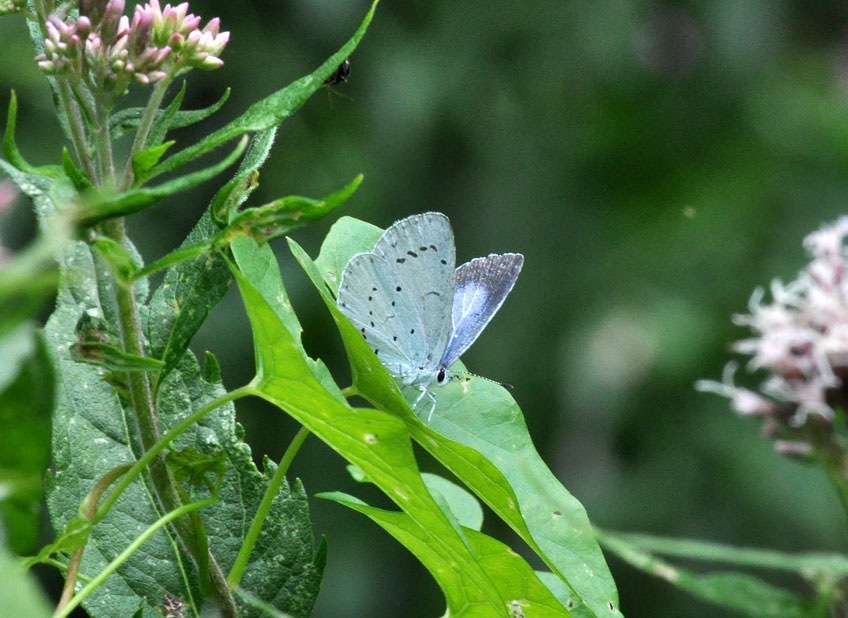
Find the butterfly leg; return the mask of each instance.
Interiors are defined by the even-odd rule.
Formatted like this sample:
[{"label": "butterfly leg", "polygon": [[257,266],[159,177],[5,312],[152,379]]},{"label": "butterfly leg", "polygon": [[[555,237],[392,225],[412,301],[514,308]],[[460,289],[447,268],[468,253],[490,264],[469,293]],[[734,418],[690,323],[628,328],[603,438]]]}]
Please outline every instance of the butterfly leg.
[{"label": "butterfly leg", "polygon": [[417,406],[426,395],[430,401],[431,405],[427,418],[427,425],[431,421],[432,417],[436,404],[436,399],[434,395],[424,386],[419,386],[420,393],[411,408],[417,412]]}]

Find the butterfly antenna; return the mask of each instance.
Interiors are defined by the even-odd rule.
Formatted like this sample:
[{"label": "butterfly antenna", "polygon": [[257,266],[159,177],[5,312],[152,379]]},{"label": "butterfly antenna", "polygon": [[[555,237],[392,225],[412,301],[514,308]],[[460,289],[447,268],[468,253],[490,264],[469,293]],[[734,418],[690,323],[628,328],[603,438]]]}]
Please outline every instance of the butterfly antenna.
[{"label": "butterfly antenna", "polygon": [[474,377],[497,385],[502,387],[510,391],[514,389],[513,385],[506,383],[497,381],[471,372],[462,372],[456,375],[466,378],[470,377]]}]

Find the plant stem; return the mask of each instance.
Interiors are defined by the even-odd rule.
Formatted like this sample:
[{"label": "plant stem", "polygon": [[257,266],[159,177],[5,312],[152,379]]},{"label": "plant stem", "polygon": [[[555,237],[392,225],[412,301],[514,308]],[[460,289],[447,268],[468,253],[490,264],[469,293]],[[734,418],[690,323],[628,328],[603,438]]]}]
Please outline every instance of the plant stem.
[{"label": "plant stem", "polygon": [[303,443],[310,433],[308,428],[303,425],[292,440],[285,452],[276,471],[269,484],[246,535],[239,552],[227,577],[227,581],[231,590],[235,589],[238,585],[248,562],[249,557],[262,529],[263,524],[269,513],[278,491],[293,460]]},{"label": "plant stem", "polygon": [[[101,177],[101,188],[110,194],[115,188],[115,173],[109,125],[109,110],[104,101],[102,95],[95,97],[95,112],[97,120],[97,124],[95,134],[97,145],[97,153]],[[121,227],[123,227],[123,221],[121,221]]]},{"label": "plant stem", "polygon": [[[103,476],[85,498],[82,507],[84,511],[83,515],[88,521],[92,521],[96,512],[96,507],[100,497],[110,485],[130,468],[130,464],[125,464],[112,469]],[[68,564],[65,583],[62,594],[55,611],[59,612],[69,603],[73,596],[79,572],[79,568],[86,545],[82,544],[72,555]]]},{"label": "plant stem", "polygon": [[228,402],[253,393],[253,388],[248,386],[231,391],[208,403],[184,419],[165,434],[158,442],[145,452],[143,456],[139,458],[107,497],[97,511],[94,521],[95,523],[101,520],[111,508],[123,492],[145,469],[158,455],[166,447],[178,436],[209,413]]},{"label": "plant stem", "polygon": [[[165,512],[177,511],[183,505],[172,474],[158,450],[147,459],[147,454],[156,447],[161,438],[152,390],[148,374],[144,372],[131,372],[126,374],[132,408],[138,427],[142,445],[145,455],[142,459],[149,463],[150,479]],[[124,352],[139,356],[145,356],[144,344],[138,309],[132,287],[114,284],[119,326]],[[237,618],[238,614],[233,597],[226,583],[226,578],[211,554],[209,560],[210,567],[209,574],[223,616],[227,618]],[[203,550],[191,521],[185,518],[177,518],[172,525],[189,552],[199,564],[207,559],[198,555]],[[129,242],[126,235],[124,218],[116,218],[103,222],[103,229],[106,234],[129,251]],[[111,494],[107,500],[108,507],[113,503]],[[108,129],[104,134],[108,140]]]},{"label": "plant stem", "polygon": [[173,79],[173,75],[169,75],[156,83],[141,118],[139,126],[136,132],[132,146],[126,162],[124,170],[118,189],[122,191],[127,189],[132,185],[134,178],[132,163],[134,155],[145,147],[147,138],[152,127],[154,120],[167,88]]},{"label": "plant stem", "polygon": [[92,592],[105,581],[107,577],[113,573],[156,532],[172,521],[186,514],[215,502],[218,497],[211,497],[204,500],[179,507],[163,516],[148,528],[138,537],[118,556],[79,592],[71,600],[62,610],[55,613],[53,618],[65,618]]},{"label": "plant stem", "polygon": [[93,161],[88,151],[85,131],[79,110],[75,104],[67,78],[57,78],[56,82],[60,103],[64,111],[70,129],[74,150],[92,184],[97,182],[97,176]]}]

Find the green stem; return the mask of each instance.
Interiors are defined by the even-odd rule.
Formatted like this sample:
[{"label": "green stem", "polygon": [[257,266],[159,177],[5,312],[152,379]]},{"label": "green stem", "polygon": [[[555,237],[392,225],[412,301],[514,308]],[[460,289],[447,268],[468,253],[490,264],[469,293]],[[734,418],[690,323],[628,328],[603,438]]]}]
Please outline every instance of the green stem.
[{"label": "green stem", "polygon": [[148,136],[153,124],[157,112],[167,89],[173,79],[173,75],[169,75],[156,83],[144,111],[129,154],[125,166],[119,186],[119,190],[123,191],[131,187],[134,179],[132,164],[134,155],[145,147]]},{"label": "green stem", "polygon": [[[125,464],[112,469],[105,475],[101,479],[89,493],[81,505],[82,516],[91,522],[94,518],[98,501],[107,488],[118,478],[130,469],[130,464]],[[67,567],[66,578],[62,594],[55,611],[59,612],[71,601],[79,573],[79,568],[86,545],[84,544],[73,552]]]},{"label": "green stem", "polygon": [[360,393],[355,386],[351,385],[342,390],[343,396],[347,398],[360,395]]},{"label": "green stem", "polygon": [[287,448],[274,475],[271,480],[246,535],[239,552],[227,577],[227,582],[231,590],[235,589],[238,585],[248,562],[249,557],[262,529],[263,524],[269,513],[275,498],[284,479],[285,475],[297,453],[310,432],[308,428],[302,426]]},{"label": "green stem", "polygon": [[[143,458],[149,465],[150,480],[165,512],[175,511],[183,505],[172,473],[158,450],[148,457],[161,438],[150,379],[146,372],[130,372],[125,374],[129,388],[130,402],[136,420],[143,449],[145,453]],[[133,288],[113,283],[116,302],[119,327],[124,351],[135,356],[145,356],[143,337],[138,309]],[[225,576],[213,556],[209,556],[209,576],[223,616],[227,618],[237,618],[238,614],[233,596],[227,585]],[[204,563],[208,558],[199,554],[204,551],[191,521],[186,518],[178,518],[172,523],[177,535],[198,564]],[[103,222],[103,229],[106,234],[129,251],[130,245],[126,235],[124,218],[114,218]],[[112,507],[113,502],[111,494],[104,506]],[[109,509],[101,507],[98,511],[98,518]]]},{"label": "green stem", "polygon": [[137,460],[99,507],[93,521],[96,523],[102,519],[118,499],[122,493],[171,442],[188,428],[219,407],[241,397],[253,394],[253,387],[246,386],[227,393],[205,405],[184,419],[170,430]]},{"label": "green stem", "polygon": [[94,164],[87,147],[87,141],[82,119],[73,98],[68,80],[60,77],[56,81],[60,104],[64,111],[71,133],[72,142],[77,158],[81,163],[91,183],[96,183],[97,176]]},{"label": "green stem", "polygon": [[95,135],[97,146],[97,154],[101,176],[101,188],[111,193],[115,188],[115,173],[110,131],[109,128],[109,110],[104,101],[102,95],[98,95],[95,99],[96,128]]},{"label": "green stem", "polygon": [[66,618],[72,611],[113,573],[154,534],[169,523],[186,514],[214,503],[218,497],[211,497],[204,500],[182,506],[164,515],[141,534],[118,556],[83,588],[71,600],[65,607],[55,613],[53,618]]},{"label": "green stem", "polygon": [[78,82],[70,84],[71,91],[79,108],[84,115],[86,120],[89,124],[89,126],[95,126],[97,119],[96,110],[92,107],[91,103],[85,96],[86,91],[81,87],[82,83],[81,82]]}]

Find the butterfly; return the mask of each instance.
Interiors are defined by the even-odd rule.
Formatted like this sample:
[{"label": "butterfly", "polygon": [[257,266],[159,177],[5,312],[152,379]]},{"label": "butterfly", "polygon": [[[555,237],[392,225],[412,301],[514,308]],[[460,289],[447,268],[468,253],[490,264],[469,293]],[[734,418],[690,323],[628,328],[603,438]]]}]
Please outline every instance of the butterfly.
[{"label": "butterfly", "polygon": [[419,394],[413,405],[414,410],[425,395],[432,402],[427,422],[431,420],[436,401],[429,387],[448,383],[452,377],[449,369],[473,343],[498,310],[513,287],[523,264],[523,255],[512,253],[476,258],[455,269],[455,250],[454,235],[447,216],[436,212],[430,212],[401,219],[385,230],[372,251],[355,255],[349,260],[342,274],[337,301],[339,309],[356,327],[389,373],[403,385],[418,388]]}]

